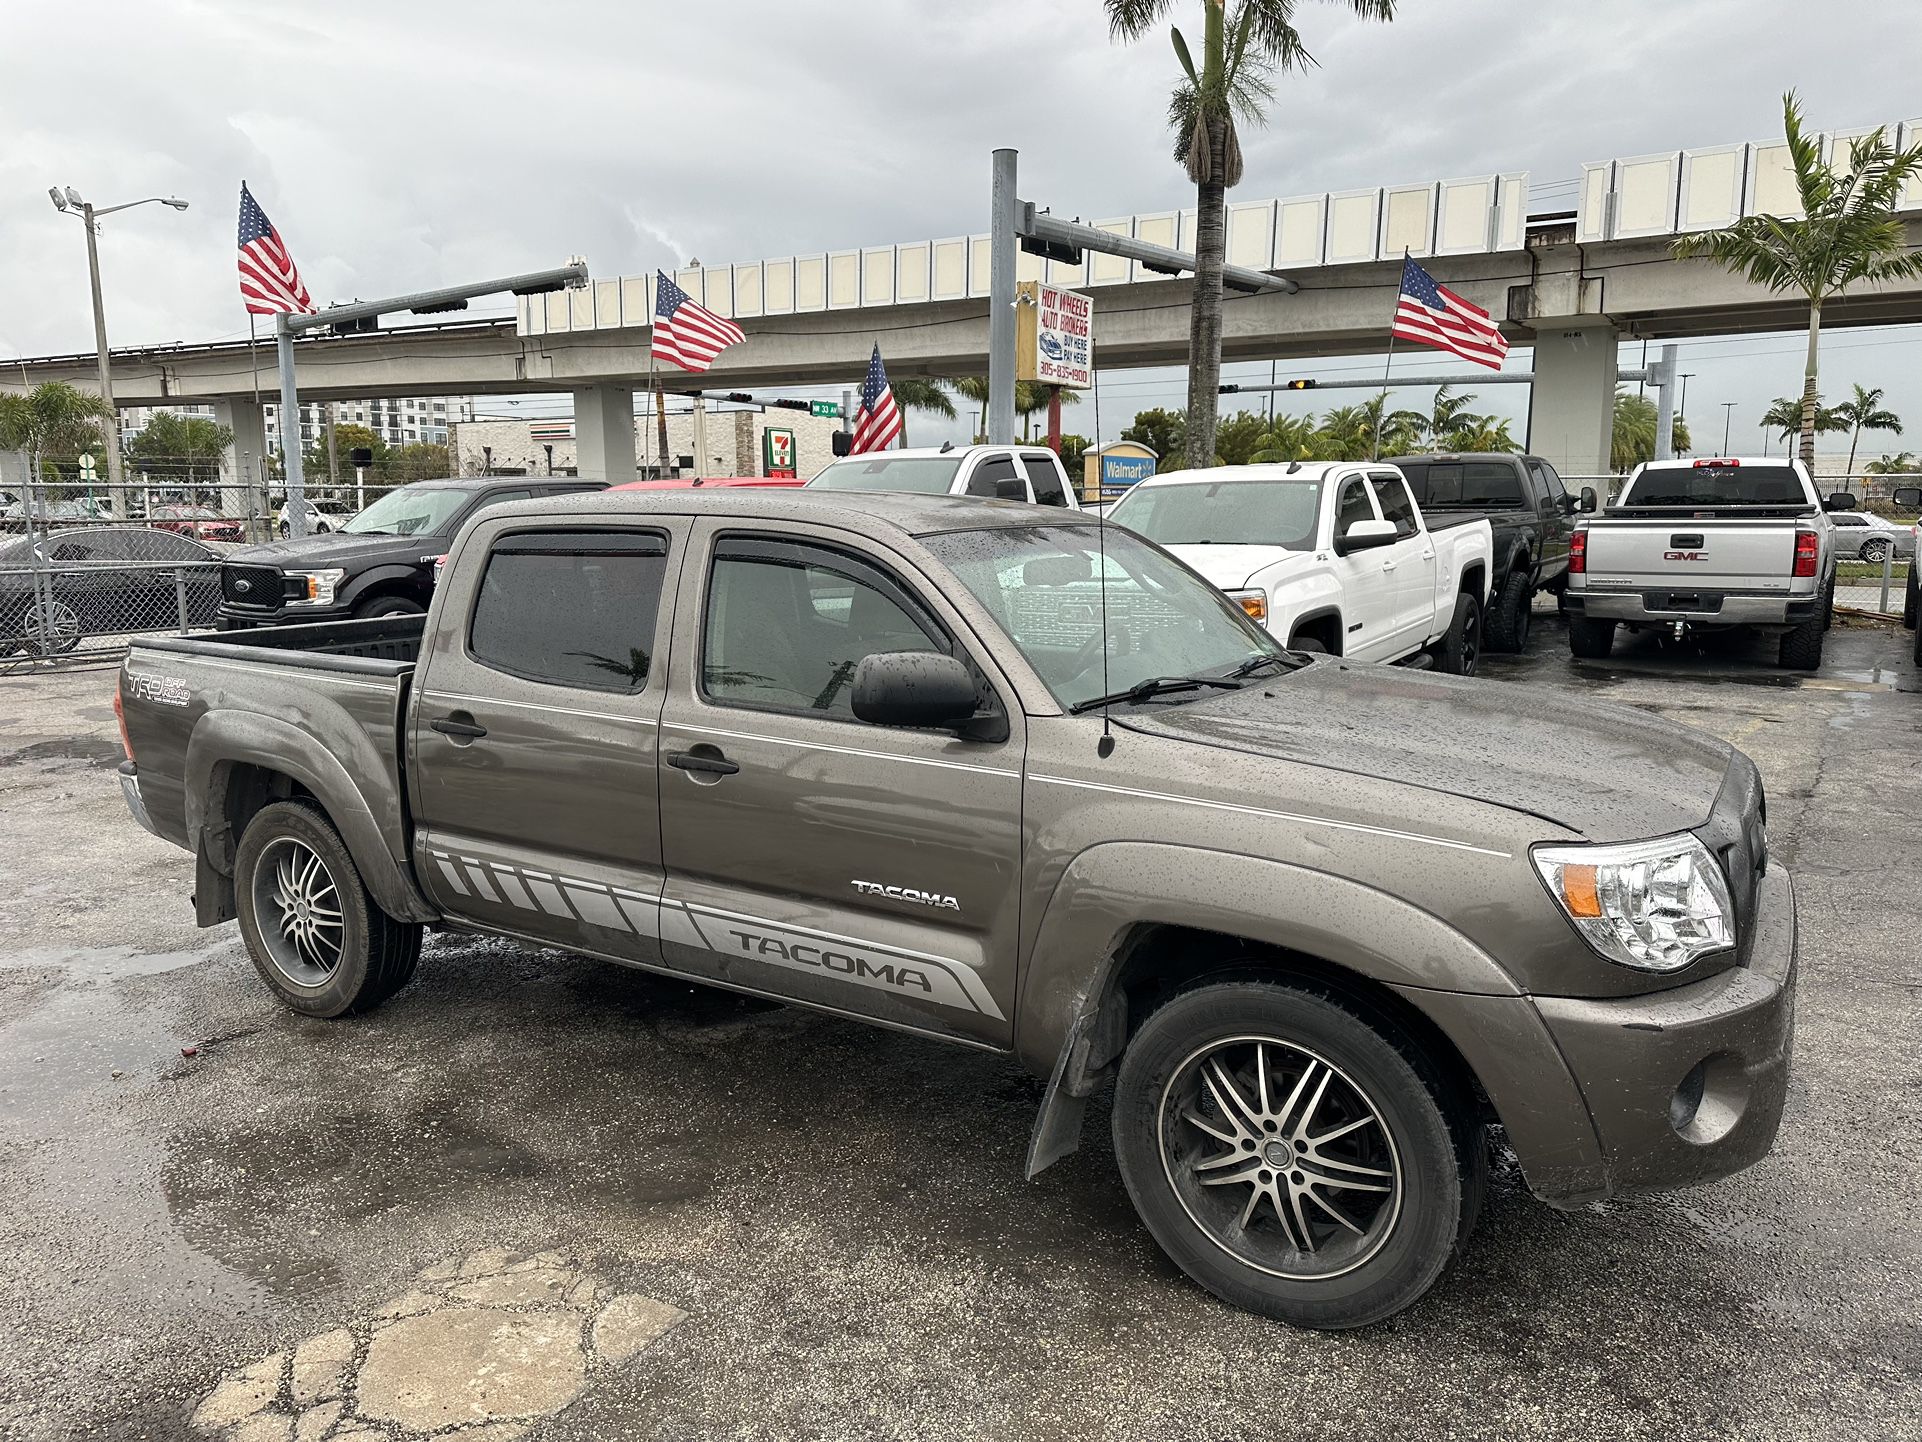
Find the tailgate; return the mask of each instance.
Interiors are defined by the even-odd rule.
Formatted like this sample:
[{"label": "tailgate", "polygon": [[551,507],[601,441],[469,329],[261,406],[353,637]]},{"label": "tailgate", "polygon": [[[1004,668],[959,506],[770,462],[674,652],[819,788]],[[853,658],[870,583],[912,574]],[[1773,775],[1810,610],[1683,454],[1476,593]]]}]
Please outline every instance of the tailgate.
[{"label": "tailgate", "polygon": [[1586,585],[1667,587],[1684,584],[1691,589],[1732,590],[1788,590],[1793,571],[1796,525],[1791,519],[1614,519],[1590,524],[1588,528]]}]

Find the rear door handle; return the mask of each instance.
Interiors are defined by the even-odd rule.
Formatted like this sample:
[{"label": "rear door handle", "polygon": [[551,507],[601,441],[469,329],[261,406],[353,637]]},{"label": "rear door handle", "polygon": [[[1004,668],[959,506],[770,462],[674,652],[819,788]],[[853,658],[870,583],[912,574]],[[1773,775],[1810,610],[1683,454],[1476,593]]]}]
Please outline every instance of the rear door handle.
[{"label": "rear door handle", "polygon": [[1397,563],[1393,561],[1384,561],[1382,568],[1384,572],[1392,571],[1396,569]]},{"label": "rear door handle", "polygon": [[488,735],[486,728],[470,722],[447,718],[436,718],[429,722],[430,728],[449,736],[467,739],[476,739]]},{"label": "rear door handle", "polygon": [[740,766],[716,752],[709,751],[689,751],[670,753],[666,758],[669,765],[685,771],[716,776],[731,775],[739,772]]}]

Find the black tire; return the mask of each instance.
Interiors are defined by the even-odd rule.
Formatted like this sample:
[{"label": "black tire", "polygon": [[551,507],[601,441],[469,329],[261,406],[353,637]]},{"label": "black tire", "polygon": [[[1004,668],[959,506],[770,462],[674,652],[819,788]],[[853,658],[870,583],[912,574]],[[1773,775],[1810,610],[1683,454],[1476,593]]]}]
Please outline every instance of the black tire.
[{"label": "black tire", "polygon": [[[1304,1328],[1343,1329],[1378,1323],[1412,1305],[1439,1279],[1473,1225],[1486,1183],[1486,1140],[1464,1091],[1388,1020],[1366,1015],[1347,999],[1277,982],[1246,980],[1205,985],[1178,995],[1153,1013],[1130,1041],[1119,1072],[1112,1121],[1117,1164],[1138,1214],[1161,1248],[1192,1280],[1230,1304]],[[1359,1115],[1346,1161],[1327,1165],[1320,1147],[1295,1157],[1318,1116],[1329,1119],[1321,1134]],[[1202,1067],[1217,1059],[1244,1101],[1258,1100],[1264,1123],[1207,1088]],[[1329,1083],[1300,1109],[1289,1094],[1318,1064],[1328,1069]],[[1346,1211],[1353,1239],[1313,1208],[1313,1191]],[[1265,1098],[1256,1091],[1252,1054],[1260,1050],[1270,1086]],[[1348,1179],[1371,1172],[1390,1181],[1379,1193]],[[1272,1172],[1257,1170],[1272,1151],[1287,1159]],[[1223,1161],[1237,1169],[1225,1184],[1203,1183],[1203,1176],[1228,1177]],[[1285,1219],[1280,1207],[1284,1192],[1294,1216]]]},{"label": "black tire", "polygon": [[1783,669],[1815,670],[1821,663],[1827,627],[1819,614],[1815,619],[1804,623],[1781,635],[1777,664]]},{"label": "black tire", "polygon": [[1445,673],[1464,676],[1475,676],[1478,667],[1483,638],[1482,631],[1483,610],[1479,598],[1471,593],[1458,593],[1454,614],[1447,632],[1435,648],[1436,668]]},{"label": "black tire", "polygon": [[[280,801],[262,808],[249,822],[237,850],[235,872],[238,917],[242,937],[260,975],[282,1003],[300,1014],[328,1018],[370,1010],[399,990],[412,977],[422,943],[421,925],[399,922],[382,911],[368,893],[342,840],[318,806],[306,801]],[[323,885],[309,889],[315,928],[330,928],[319,943],[295,941],[274,916],[261,917],[261,900],[273,906],[289,865],[297,872],[311,861],[324,870]],[[320,921],[324,897],[332,895],[337,922]]]},{"label": "black tire", "polygon": [[364,619],[387,616],[424,614],[426,608],[414,600],[400,596],[387,595],[371,598],[357,605],[353,613],[356,618]]},{"label": "black tire", "polygon": [[1573,657],[1588,659],[1602,659],[1608,657],[1612,650],[1617,626],[1617,622],[1572,615],[1568,622],[1570,647]]},{"label": "black tire", "polygon": [[1822,596],[1821,622],[1824,632],[1832,628],[1834,617],[1834,595],[1836,583],[1835,577],[1831,577],[1825,586]]},{"label": "black tire", "polygon": [[1922,583],[1918,579],[1918,573],[1922,571],[1922,560],[1911,558],[1905,586],[1902,622],[1904,627],[1913,630],[1918,627],[1918,588]]},{"label": "black tire", "polygon": [[284,539],[290,537],[291,533],[291,528],[289,523],[285,521],[278,522],[278,533]]},{"label": "black tire", "polygon": [[1315,636],[1298,636],[1290,639],[1286,649],[1298,652],[1322,655],[1329,654],[1328,649],[1324,642]]},{"label": "black tire", "polygon": [[1919,626],[1914,633],[1912,652],[1913,659],[1918,666],[1922,666],[1922,626]]},{"label": "black tire", "polygon": [[1532,578],[1526,570],[1514,570],[1505,578],[1486,617],[1486,635],[1488,648],[1492,651],[1518,653],[1525,651],[1532,623]]}]

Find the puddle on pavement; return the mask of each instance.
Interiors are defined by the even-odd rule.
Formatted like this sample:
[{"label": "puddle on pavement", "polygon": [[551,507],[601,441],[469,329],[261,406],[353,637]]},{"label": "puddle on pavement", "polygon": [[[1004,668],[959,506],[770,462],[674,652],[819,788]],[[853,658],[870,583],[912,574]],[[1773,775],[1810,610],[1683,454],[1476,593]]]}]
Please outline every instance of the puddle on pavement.
[{"label": "puddle on pavement", "polygon": [[118,766],[125,754],[116,739],[76,735],[35,742],[10,751],[0,752],[0,767],[9,767],[31,762],[83,761],[90,767]]},{"label": "puddle on pavement", "polygon": [[143,953],[130,946],[99,948],[34,948],[0,951],[0,970],[61,970],[78,979],[101,980],[150,976],[177,970],[211,958],[230,948],[233,942],[224,942],[215,946],[198,950],[161,953]]}]

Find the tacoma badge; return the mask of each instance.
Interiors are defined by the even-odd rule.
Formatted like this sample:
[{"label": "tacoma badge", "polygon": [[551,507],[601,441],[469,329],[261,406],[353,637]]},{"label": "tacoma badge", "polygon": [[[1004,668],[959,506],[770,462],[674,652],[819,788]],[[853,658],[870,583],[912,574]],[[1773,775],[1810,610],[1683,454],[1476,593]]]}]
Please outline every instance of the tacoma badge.
[{"label": "tacoma badge", "polygon": [[863,895],[878,895],[893,900],[905,901],[937,908],[960,911],[958,901],[954,896],[912,888],[885,885],[854,879],[850,884]]}]

